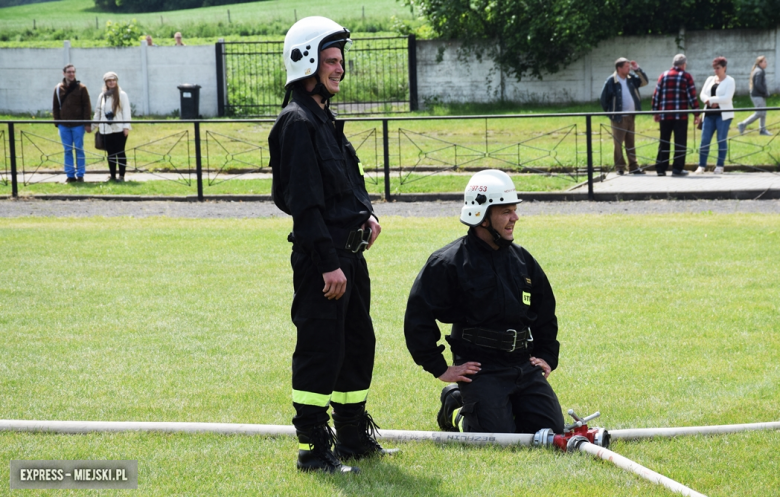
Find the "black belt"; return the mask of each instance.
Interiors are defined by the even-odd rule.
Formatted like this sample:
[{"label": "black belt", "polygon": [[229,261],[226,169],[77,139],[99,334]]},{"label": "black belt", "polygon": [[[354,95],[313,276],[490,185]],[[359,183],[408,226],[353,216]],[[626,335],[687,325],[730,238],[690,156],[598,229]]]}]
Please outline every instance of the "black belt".
[{"label": "black belt", "polygon": [[520,350],[530,351],[533,344],[533,337],[530,328],[526,327],[518,330],[514,329],[509,329],[502,331],[476,327],[470,328],[464,328],[458,324],[454,324],[452,330],[451,337],[463,340],[477,346],[492,349],[501,350],[507,352],[514,352]]},{"label": "black belt", "polygon": [[[348,250],[356,254],[364,251],[370,242],[372,231],[370,228],[362,228],[350,231],[333,228],[329,229],[335,248],[339,249]],[[292,232],[287,237],[288,242],[295,243],[295,238]]]}]

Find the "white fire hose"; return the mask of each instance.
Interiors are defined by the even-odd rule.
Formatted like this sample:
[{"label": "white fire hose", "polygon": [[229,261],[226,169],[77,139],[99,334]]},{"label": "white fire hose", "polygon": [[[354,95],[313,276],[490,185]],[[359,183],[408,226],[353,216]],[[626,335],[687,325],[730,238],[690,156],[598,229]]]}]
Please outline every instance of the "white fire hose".
[{"label": "white fire hose", "polygon": [[[122,432],[135,431],[177,433],[210,433],[235,435],[296,436],[294,426],[280,425],[181,422],[127,422],[69,421],[0,420],[0,431],[37,432],[76,434],[95,432]],[[377,435],[377,439],[399,442],[429,441],[437,443],[461,443],[475,445],[530,446],[551,444],[534,442],[535,434],[470,433],[394,430],[381,430]],[[603,447],[591,443],[584,437],[575,437],[570,440],[569,447],[613,463],[619,467],[683,495],[697,497],[704,495]],[[608,433],[612,439],[630,440],[657,437],[669,437],[689,435],[709,435],[761,430],[780,430],[780,422],[671,428],[616,430]],[[547,435],[550,430],[541,430]]]}]

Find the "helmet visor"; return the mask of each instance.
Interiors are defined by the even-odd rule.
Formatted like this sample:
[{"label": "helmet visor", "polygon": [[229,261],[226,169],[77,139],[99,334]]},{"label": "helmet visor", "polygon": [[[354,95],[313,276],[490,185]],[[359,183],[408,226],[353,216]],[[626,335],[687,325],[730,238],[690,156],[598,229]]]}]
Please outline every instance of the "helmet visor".
[{"label": "helmet visor", "polygon": [[349,37],[350,32],[345,29],[343,32],[336,33],[325,38],[322,42],[320,47],[320,51],[330,48],[335,47],[340,49],[344,52],[346,52],[350,49],[352,45],[352,41]]}]

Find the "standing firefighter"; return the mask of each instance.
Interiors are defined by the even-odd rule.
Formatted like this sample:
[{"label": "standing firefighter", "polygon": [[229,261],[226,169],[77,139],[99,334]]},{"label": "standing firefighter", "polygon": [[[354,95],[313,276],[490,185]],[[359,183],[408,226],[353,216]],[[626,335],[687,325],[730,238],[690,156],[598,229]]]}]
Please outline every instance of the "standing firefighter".
[{"label": "standing firefighter", "polygon": [[[538,263],[525,249],[513,243],[518,199],[513,182],[507,174],[497,170],[487,170],[475,174],[467,184],[460,220],[470,227],[467,234],[432,254],[414,282],[408,301],[404,324],[407,347],[416,363],[445,383],[458,382],[444,387],[437,421],[443,431],[510,433],[533,433],[546,428],[562,433],[563,418],[558,400],[546,378],[558,363],[557,319],[555,313],[555,299],[547,277]],[[441,334],[436,321],[452,324],[452,332],[447,338],[453,354],[453,364],[449,367],[443,355],[444,346],[437,346]]]},{"label": "standing firefighter", "polygon": [[[365,187],[362,168],[353,147],[343,134],[344,123],[336,120],[329,108],[330,99],[339,92],[344,75],[344,55],[352,43],[347,29],[324,17],[308,17],[295,23],[285,37],[283,56],[287,77],[283,108],[269,136],[274,203],[293,218],[293,230],[288,239],[292,244],[291,264],[293,269],[294,294],[291,315],[297,330],[297,341],[292,363],[293,404],[296,411],[293,421],[298,434],[299,446],[297,466],[303,471],[358,472],[357,468],[340,464],[339,459],[358,458],[392,452],[381,447],[374,437],[375,424],[365,409],[374,363],[375,337],[370,314],[370,280],[363,252],[373,245],[381,230]],[[328,424],[328,405],[332,405],[336,438]]]}]

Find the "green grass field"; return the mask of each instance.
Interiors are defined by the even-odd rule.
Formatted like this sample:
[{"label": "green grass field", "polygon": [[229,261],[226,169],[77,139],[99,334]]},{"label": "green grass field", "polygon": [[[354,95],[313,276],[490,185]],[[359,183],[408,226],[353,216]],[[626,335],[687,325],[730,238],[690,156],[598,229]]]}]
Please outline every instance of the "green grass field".
[{"label": "green grass field", "polygon": [[[0,334],[0,411],[4,419],[183,421],[290,424],[290,364],[296,334],[288,316],[292,289],[288,243],[289,219],[210,220],[106,218],[68,219],[0,219]],[[547,216],[520,218],[515,236],[544,266],[556,292],[562,349],[560,367],[550,378],[563,406],[583,414],[601,410],[597,425],[610,429],[777,421],[780,405],[779,268],[780,217],[767,215],[704,215],[627,216]],[[400,456],[361,464],[363,474],[354,479],[300,474],[294,469],[295,443],[292,439],[235,436],[123,434],[61,435],[0,432],[0,466],[14,459],[137,459],[139,464],[139,495],[450,495],[663,496],[671,494],[633,475],[583,455],[522,448],[511,449],[403,443]],[[376,367],[369,408],[380,426],[387,429],[434,430],[440,383],[412,363],[403,341],[402,319],[409,286],[430,252],[464,233],[455,215],[449,219],[384,218],[381,238],[367,255],[373,279],[373,314],[378,341]],[[775,455],[779,432],[614,443],[613,450],[710,496],[765,496],[780,488]],[[8,472],[0,472],[0,489],[8,489]]]},{"label": "green grass field", "polygon": [[[58,0],[58,1],[11,7],[0,9],[0,47],[47,47],[62,46],[62,39],[69,39],[74,47],[106,46],[101,37],[107,21],[114,22],[136,20],[144,33],[152,34],[157,45],[173,45],[173,33],[181,30],[186,44],[211,44],[221,37],[229,41],[255,39],[282,39],[286,30],[296,19],[328,12],[329,17],[350,27],[355,35],[370,33],[392,34],[392,16],[411,24],[415,22],[410,10],[395,0],[348,1],[326,0],[311,2],[300,0],[271,0],[196,9],[150,13],[121,14],[96,11],[93,0]],[[258,32],[268,32],[265,36],[253,35]]]}]

